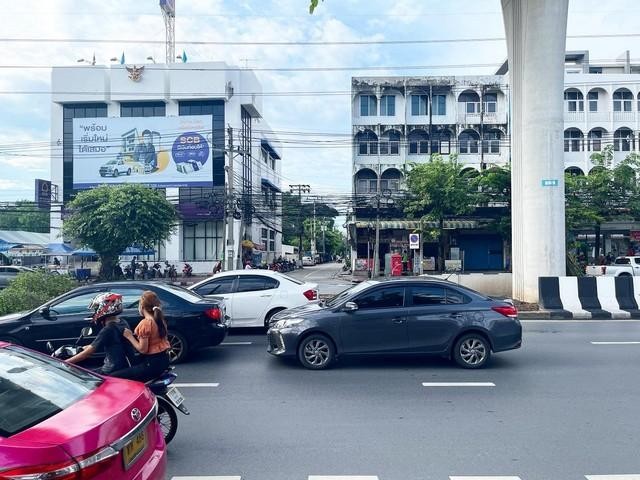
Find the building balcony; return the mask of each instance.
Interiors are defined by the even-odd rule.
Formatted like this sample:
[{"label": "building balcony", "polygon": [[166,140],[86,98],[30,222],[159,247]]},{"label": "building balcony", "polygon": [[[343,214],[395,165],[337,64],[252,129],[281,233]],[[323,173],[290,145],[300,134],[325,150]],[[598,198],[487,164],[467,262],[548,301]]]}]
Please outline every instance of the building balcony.
[{"label": "building balcony", "polygon": [[585,113],[583,110],[582,112],[578,111],[572,112],[568,111],[564,112],[564,118],[565,122],[572,122],[576,123],[585,122]]},{"label": "building balcony", "polygon": [[475,124],[473,125],[485,124],[494,125],[507,123],[507,117],[506,112],[502,111],[494,112],[486,112],[482,114],[482,120],[480,113],[468,113],[460,110],[457,115],[457,124],[468,125]]},{"label": "building balcony", "polygon": [[630,111],[614,111],[613,114],[613,121],[616,122],[631,122],[635,120],[636,112]]},{"label": "building balcony", "polygon": [[611,117],[611,112],[607,111],[598,111],[596,112],[588,112],[588,117],[587,117],[589,122],[609,122]]}]

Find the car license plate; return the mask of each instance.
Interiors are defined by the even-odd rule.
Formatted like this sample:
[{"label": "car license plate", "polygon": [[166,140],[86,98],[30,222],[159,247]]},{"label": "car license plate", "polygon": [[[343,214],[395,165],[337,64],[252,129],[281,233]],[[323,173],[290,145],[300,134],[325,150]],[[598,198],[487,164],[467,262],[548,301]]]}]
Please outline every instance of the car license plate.
[{"label": "car license plate", "polygon": [[147,438],[146,431],[144,430],[137,435],[128,443],[124,446],[123,451],[123,458],[124,466],[125,470],[129,468],[140,456],[144,451],[146,447],[147,443]]},{"label": "car license plate", "polygon": [[173,387],[167,391],[167,395],[169,399],[173,404],[174,406],[179,407],[184,401],[184,397],[178,389],[174,387]]}]

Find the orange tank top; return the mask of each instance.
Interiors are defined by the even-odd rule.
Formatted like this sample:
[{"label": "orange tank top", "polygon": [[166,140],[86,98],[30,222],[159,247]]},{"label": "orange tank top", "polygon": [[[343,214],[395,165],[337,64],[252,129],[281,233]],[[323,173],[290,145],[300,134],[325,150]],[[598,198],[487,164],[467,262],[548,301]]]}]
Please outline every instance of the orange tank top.
[{"label": "orange tank top", "polygon": [[146,338],[148,339],[148,348],[147,355],[157,354],[165,351],[169,349],[170,345],[167,338],[161,338],[159,332],[158,326],[154,320],[144,318],[137,326],[135,329],[135,334],[139,339]]}]

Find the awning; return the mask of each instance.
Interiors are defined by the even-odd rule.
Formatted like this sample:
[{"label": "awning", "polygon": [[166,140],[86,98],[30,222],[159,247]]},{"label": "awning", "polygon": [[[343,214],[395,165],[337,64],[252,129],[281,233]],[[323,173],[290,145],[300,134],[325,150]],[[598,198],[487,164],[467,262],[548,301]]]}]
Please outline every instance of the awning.
[{"label": "awning", "polygon": [[8,251],[13,248],[20,246],[20,244],[4,243],[0,243],[0,252],[4,252]]},{"label": "awning", "polygon": [[47,254],[52,255],[70,255],[73,251],[72,247],[63,243],[48,243],[47,246]]},{"label": "awning", "polygon": [[136,255],[153,255],[156,253],[154,249],[147,249],[142,247],[132,246],[131,246],[126,248],[122,255],[129,255],[127,256]]},{"label": "awning", "polygon": [[99,255],[94,251],[94,250],[86,248],[80,248],[82,249],[77,249],[72,252],[71,253],[72,256],[81,257],[90,257]]},{"label": "awning", "polygon": [[268,140],[262,138],[261,143],[261,147],[265,149],[270,155],[272,157],[276,159],[280,159],[281,157],[280,156],[270,144]]},{"label": "awning", "polygon": [[[419,230],[421,221],[416,220],[384,220],[380,222],[380,229],[413,230]],[[444,220],[444,229],[474,229],[478,228],[478,222],[474,220]],[[375,220],[369,221],[359,221],[349,223],[352,225],[355,223],[356,228],[375,228],[376,224]],[[438,221],[424,221],[422,223],[423,227],[430,228],[438,228]]]},{"label": "awning", "polygon": [[273,190],[278,191],[276,192],[281,192],[281,189],[278,187],[268,179],[264,178],[262,178],[261,181],[262,185],[264,185],[268,187]]}]

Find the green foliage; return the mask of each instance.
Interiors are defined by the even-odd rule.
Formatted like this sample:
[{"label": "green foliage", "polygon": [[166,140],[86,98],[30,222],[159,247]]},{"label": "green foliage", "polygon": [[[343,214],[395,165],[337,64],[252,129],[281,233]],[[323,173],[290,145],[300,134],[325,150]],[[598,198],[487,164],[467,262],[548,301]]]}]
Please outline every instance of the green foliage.
[{"label": "green foliage", "polygon": [[[289,193],[283,193],[283,216],[282,220],[283,236],[283,243],[297,246],[299,243],[299,236],[302,229],[303,234],[303,248],[308,249],[309,247],[312,234],[313,204],[307,203],[301,203],[298,195]],[[328,235],[334,235],[328,231],[334,230],[334,219],[340,214],[337,210],[327,204],[316,202],[315,207],[317,223],[317,246],[321,245],[322,234],[320,228],[321,222],[324,222],[327,227],[327,232],[325,232],[325,241],[327,245],[327,253],[334,253],[329,250],[329,244]],[[333,239],[331,245],[337,243]]]},{"label": "green foliage", "polygon": [[76,282],[67,276],[59,275],[54,275],[43,272],[25,272],[19,274],[7,287],[0,292],[0,315],[29,310],[33,309],[54,298],[76,287]]},{"label": "green foliage", "polygon": [[160,192],[142,185],[127,184],[119,186],[104,186],[81,192],[76,197],[69,205],[72,215],[64,222],[63,235],[76,239],[82,245],[93,249],[101,256],[101,277],[110,278],[119,255],[129,246],[134,245],[151,249],[156,243],[167,240],[175,230],[178,217],[175,208]]},{"label": "green foliage", "polygon": [[319,1],[317,0],[310,0],[309,11],[310,14],[313,14],[319,3]]},{"label": "green foliage", "polygon": [[497,207],[502,207],[506,210],[503,215],[499,216],[494,224],[495,231],[505,239],[510,240],[511,236],[511,173],[510,164],[502,167],[498,166],[487,169],[482,172],[474,178],[474,184],[478,192],[479,204],[486,207],[490,206]]},{"label": "green foliage", "polygon": [[37,209],[36,203],[24,200],[15,202],[17,203],[13,206],[0,207],[0,230],[20,230],[34,232],[49,233],[49,211]]}]

